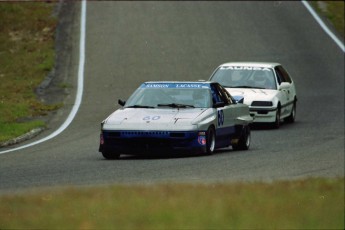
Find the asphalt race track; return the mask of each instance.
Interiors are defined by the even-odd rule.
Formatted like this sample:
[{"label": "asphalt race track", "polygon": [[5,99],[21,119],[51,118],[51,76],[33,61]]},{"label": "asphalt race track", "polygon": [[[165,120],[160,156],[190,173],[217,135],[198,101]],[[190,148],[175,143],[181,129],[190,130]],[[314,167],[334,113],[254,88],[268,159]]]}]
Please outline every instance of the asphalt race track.
[{"label": "asphalt race track", "polygon": [[[199,183],[245,181],[268,181],[314,177],[335,177],[344,175],[344,53],[320,27],[300,2],[270,1],[264,2],[258,1],[250,2],[232,1],[210,2],[206,1],[194,2],[159,2],[92,1],[87,3],[84,87],[81,105],[72,123],[60,134],[54,138],[34,146],[0,155],[0,192],[14,192],[29,188],[69,185],[88,185],[120,183],[193,182]],[[258,127],[252,130],[252,143],[249,151],[234,151],[227,149],[217,151],[211,156],[169,156],[141,157],[125,156],[115,161],[105,160],[98,151],[100,122],[116,109],[118,98],[125,99],[145,80],[190,80],[207,79],[218,64],[230,61],[269,61],[283,63],[297,84],[298,99],[296,124],[283,124],[279,130]],[[55,116],[47,130],[34,139],[20,145],[26,144],[49,135],[63,123],[73,106],[77,84],[80,1],[76,7],[74,20],[71,26],[75,40],[70,51],[72,64],[66,67],[73,89],[66,101],[66,106]]]}]

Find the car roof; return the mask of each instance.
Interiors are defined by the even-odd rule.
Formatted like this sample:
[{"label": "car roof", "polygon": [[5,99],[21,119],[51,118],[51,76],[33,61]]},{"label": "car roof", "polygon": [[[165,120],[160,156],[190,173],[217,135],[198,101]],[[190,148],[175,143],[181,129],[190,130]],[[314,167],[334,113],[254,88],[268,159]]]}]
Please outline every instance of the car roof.
[{"label": "car roof", "polygon": [[243,66],[260,67],[273,68],[282,64],[274,62],[227,62],[229,63],[224,63],[219,66]]}]

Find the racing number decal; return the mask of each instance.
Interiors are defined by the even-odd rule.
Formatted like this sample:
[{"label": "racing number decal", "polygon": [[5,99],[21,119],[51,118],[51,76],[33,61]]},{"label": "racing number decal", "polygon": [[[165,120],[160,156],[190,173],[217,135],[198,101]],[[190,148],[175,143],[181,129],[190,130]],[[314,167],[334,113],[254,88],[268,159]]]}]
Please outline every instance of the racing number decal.
[{"label": "racing number decal", "polygon": [[147,121],[152,120],[159,120],[160,118],[160,116],[151,116],[153,117],[149,116],[146,116],[142,119]]},{"label": "racing number decal", "polygon": [[223,126],[224,122],[224,115],[223,110],[218,110],[218,126]]}]

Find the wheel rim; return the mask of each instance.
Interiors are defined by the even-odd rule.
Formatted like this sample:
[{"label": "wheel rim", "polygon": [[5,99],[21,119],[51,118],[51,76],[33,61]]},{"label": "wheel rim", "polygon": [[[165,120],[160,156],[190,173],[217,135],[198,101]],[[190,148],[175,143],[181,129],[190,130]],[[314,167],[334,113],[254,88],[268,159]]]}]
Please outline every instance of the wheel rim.
[{"label": "wheel rim", "polygon": [[251,140],[251,136],[250,132],[247,131],[246,145],[248,149],[249,148]]},{"label": "wheel rim", "polygon": [[212,128],[209,130],[208,143],[209,152],[213,152],[215,147],[215,136],[214,131]]},{"label": "wheel rim", "polygon": [[278,109],[276,115],[276,122],[275,126],[278,128],[280,125],[280,109]]}]

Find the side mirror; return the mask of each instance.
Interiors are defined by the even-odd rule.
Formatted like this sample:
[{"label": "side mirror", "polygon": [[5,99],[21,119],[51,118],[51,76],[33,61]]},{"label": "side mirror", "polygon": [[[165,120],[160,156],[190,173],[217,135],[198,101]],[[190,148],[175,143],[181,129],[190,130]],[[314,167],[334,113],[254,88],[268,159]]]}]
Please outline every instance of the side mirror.
[{"label": "side mirror", "polygon": [[119,98],[118,103],[119,105],[124,106],[126,102],[127,101],[124,101],[120,99]]},{"label": "side mirror", "polygon": [[233,100],[234,99],[236,103],[240,103],[243,104],[244,102],[244,97],[242,96],[233,96]]},{"label": "side mirror", "polygon": [[290,86],[291,85],[287,82],[282,82],[279,86],[279,90],[288,89]]}]

